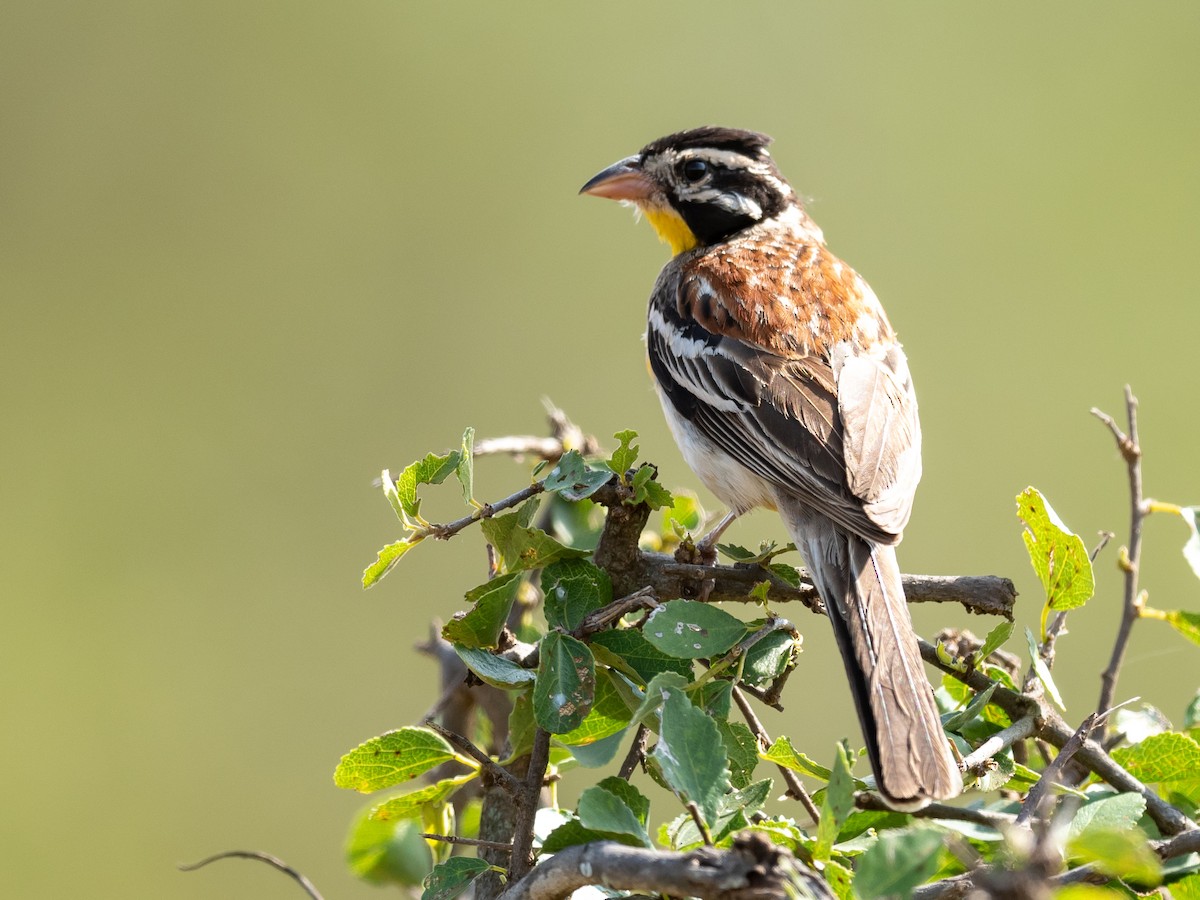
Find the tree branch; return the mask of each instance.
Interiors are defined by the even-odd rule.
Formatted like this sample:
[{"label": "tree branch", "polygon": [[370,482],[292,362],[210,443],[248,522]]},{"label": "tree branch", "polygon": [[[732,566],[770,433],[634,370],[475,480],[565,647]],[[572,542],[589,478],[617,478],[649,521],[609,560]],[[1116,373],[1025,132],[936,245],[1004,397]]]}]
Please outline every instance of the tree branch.
[{"label": "tree branch", "polygon": [[[1032,716],[1036,725],[1035,736],[1061,750],[1071,739],[1076,731],[1067,726],[1055,709],[1043,700],[1018,693],[994,681],[979,671],[961,672],[941,662],[934,647],[918,637],[922,657],[931,665],[959,680],[978,692],[996,685],[990,701],[1006,711],[1014,721],[1025,716]],[[1145,798],[1147,814],[1152,818],[1162,833],[1173,835],[1198,827],[1194,822],[1115,762],[1095,740],[1086,740],[1075,754],[1074,759],[1119,791],[1137,793]]]},{"label": "tree branch", "polygon": [[[605,841],[573,846],[560,851],[510,887],[502,900],[558,900],[587,885],[597,885],[613,890],[632,891],[709,900],[784,900],[791,896],[832,900],[833,894],[818,877],[799,866],[786,850],[771,845],[761,834],[737,840],[732,850],[704,848],[687,853],[664,853]],[[805,891],[791,895],[786,890],[792,885]]]}]

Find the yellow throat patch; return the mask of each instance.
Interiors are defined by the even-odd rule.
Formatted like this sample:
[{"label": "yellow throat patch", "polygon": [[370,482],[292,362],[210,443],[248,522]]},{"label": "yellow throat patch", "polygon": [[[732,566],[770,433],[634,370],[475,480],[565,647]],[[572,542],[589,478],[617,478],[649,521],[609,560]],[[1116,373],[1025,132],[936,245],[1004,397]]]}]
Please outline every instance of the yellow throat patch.
[{"label": "yellow throat patch", "polygon": [[672,208],[646,208],[642,211],[660,239],[671,247],[674,256],[697,247],[699,243],[696,237],[685,222]]}]

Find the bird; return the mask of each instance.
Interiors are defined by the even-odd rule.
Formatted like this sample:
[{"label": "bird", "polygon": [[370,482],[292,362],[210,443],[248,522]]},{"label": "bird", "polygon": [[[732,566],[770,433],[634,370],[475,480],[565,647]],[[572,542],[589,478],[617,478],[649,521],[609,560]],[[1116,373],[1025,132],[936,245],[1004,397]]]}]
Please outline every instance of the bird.
[{"label": "bird", "polygon": [[673,252],[650,292],[645,338],[649,365],[670,430],[690,468],[730,511],[702,541],[709,548],[735,518],[757,507],[778,511],[826,608],[846,670],[877,787],[888,806],[909,811],[962,793],[962,777],[941,724],[908,609],[895,550],[908,521],[921,471],[921,434],[916,398],[905,354],[878,298],[862,277],[827,248],[826,239],[769,153],[770,136],[741,129],[705,125],[659,138],[590,178],[579,193],[633,204]]}]

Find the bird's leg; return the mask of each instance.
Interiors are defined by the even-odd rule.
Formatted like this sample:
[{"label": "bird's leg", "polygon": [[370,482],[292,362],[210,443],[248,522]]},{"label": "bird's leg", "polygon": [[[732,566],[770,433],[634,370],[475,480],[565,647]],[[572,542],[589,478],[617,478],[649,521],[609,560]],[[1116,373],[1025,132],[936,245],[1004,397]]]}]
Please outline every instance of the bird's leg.
[{"label": "bird's leg", "polygon": [[695,545],[703,564],[712,565],[716,563],[716,543],[727,529],[739,516],[738,512],[731,510]]},{"label": "bird's leg", "polygon": [[716,545],[721,536],[738,516],[738,512],[730,511],[709,531],[698,541],[694,542],[688,541],[683,543],[676,552],[675,557],[677,561],[686,563],[710,566],[715,565],[717,557],[716,552]]}]

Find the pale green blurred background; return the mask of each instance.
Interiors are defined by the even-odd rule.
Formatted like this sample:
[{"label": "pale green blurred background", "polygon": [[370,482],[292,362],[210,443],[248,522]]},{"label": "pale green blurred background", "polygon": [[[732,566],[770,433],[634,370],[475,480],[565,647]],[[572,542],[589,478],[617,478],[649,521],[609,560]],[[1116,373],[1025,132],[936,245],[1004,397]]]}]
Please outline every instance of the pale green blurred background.
[{"label": "pale green blurred background", "polygon": [[[184,876],[173,865],[233,846],[273,851],[308,873],[331,899],[380,896],[345,873],[340,848],[349,818],[365,802],[330,783],[337,756],[366,737],[415,720],[433,700],[432,667],[411,651],[432,615],[447,615],[484,572],[478,536],[416,552],[383,585],[364,595],[359,572],[398,528],[371,478],[455,441],[469,423],[483,436],[543,430],[543,394],[597,435],[632,426],[670,485],[694,485],[664,427],[641,360],[644,299],[667,251],[617,206],[575,196],[593,172],[667,131],[710,122],[762,129],[836,251],[868,277],[903,335],[918,383],[926,435],[926,475],[901,558],[910,571],[1008,573],[1019,582],[1024,622],[1035,621],[1039,596],[1020,541],[1012,497],[1033,482],[1091,546],[1098,529],[1126,529],[1125,474],[1108,435],[1087,413],[1094,404],[1119,413],[1124,382],[1141,397],[1148,494],[1198,504],[1196,366],[1200,170],[1200,7],[1196,4],[826,4],[413,4],[398,2],[54,2],[8,3],[0,13],[0,456],[3,713],[0,891],[5,897],[296,897],[296,887],[266,868],[236,862]],[[856,736],[824,623],[796,613],[809,641],[784,722],[818,756],[841,734]],[[1114,546],[1101,561],[1100,593],[1060,646],[1060,676],[1074,722],[1091,709],[1117,620]],[[1135,639],[1118,696],[1146,695],[1177,719],[1200,680],[1200,654],[1159,623],[1145,623]],[[1197,609],[1200,589],[1178,552],[1186,535],[1178,520],[1151,520],[1143,579],[1154,605]],[[505,461],[480,465],[479,496],[502,497],[525,477]],[[744,543],[780,534],[774,518],[758,514],[735,533]],[[923,609],[918,624],[992,624],[954,611]],[[438,516],[458,513],[454,486],[429,503]]]}]

